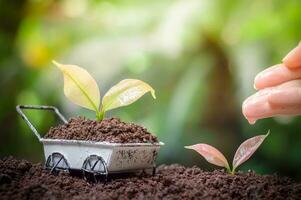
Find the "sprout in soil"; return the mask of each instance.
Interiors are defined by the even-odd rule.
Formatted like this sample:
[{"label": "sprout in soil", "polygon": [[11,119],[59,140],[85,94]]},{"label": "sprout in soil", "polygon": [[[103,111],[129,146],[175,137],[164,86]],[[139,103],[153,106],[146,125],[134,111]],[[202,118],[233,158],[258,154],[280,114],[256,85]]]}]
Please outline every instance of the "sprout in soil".
[{"label": "sprout in soil", "polygon": [[155,99],[155,92],[153,88],[149,85],[141,80],[131,79],[125,79],[121,81],[110,89],[104,96],[100,104],[100,94],[98,86],[96,82],[90,74],[84,69],[78,66],[74,65],[66,65],[58,63],[54,61],[53,62],[62,72],[64,76],[64,92],[67,97],[74,103],[85,108],[95,111],[97,120],[103,120],[106,111],[131,104],[137,100],[145,94],[145,93],[150,92],[153,98]]},{"label": "sprout in soil", "polygon": [[269,135],[269,130],[266,135],[261,135],[250,138],[243,142],[238,148],[235,154],[232,165],[232,171],[231,169],[226,158],[225,157],[221,152],[214,147],[211,146],[207,144],[197,144],[190,146],[186,146],[185,148],[194,150],[200,154],[202,156],[210,163],[218,166],[225,167],[229,173],[234,174],[237,167],[246,161],[252,156],[262,143],[267,136]]}]

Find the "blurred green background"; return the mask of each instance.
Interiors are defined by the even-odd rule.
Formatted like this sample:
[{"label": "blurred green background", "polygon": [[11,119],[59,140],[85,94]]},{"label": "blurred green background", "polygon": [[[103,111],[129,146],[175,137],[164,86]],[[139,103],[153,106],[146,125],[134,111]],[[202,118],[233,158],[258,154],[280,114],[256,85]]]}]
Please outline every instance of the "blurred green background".
[{"label": "blurred green background", "polygon": [[[0,157],[11,155],[37,162],[44,160],[42,146],[17,114],[14,107],[18,104],[31,104],[56,105],[66,117],[82,115],[92,118],[94,114],[71,103],[63,94],[63,77],[51,62],[52,58],[63,63],[76,64],[87,69],[98,82],[102,94],[113,85],[125,78],[136,78],[146,81],[155,88],[157,95],[156,102],[148,94],[132,105],[109,112],[108,116],[117,116],[126,121],[143,125],[160,138],[166,144],[160,152],[158,163],[180,163],[188,166],[197,165],[206,170],[211,170],[215,168],[194,152],[184,149],[183,146],[198,143],[208,143],[218,148],[231,160],[239,144],[248,138],[271,130],[271,134],[252,158],[241,167],[242,170],[254,169],[258,173],[267,174],[278,173],[301,181],[301,117],[283,117],[261,120],[251,127],[241,114],[241,104],[245,98],[255,92],[253,88],[253,79],[258,72],[267,67],[280,62],[283,56],[301,40],[301,1],[297,0],[282,1],[262,0],[245,1],[209,0],[113,0],[109,1],[61,0],[54,1],[50,0],[14,0],[8,1],[0,0],[0,121],[1,125],[0,138]],[[41,132],[45,133],[49,127],[56,125],[55,118],[51,113],[37,112],[28,112],[30,118]]]}]

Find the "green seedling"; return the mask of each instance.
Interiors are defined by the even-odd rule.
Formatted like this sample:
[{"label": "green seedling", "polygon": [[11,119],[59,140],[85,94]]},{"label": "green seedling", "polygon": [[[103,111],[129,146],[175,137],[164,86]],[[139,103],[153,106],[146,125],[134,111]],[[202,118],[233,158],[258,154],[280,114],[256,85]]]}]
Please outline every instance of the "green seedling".
[{"label": "green seedling", "polygon": [[150,92],[153,98],[156,98],[154,89],[149,85],[141,80],[131,79],[125,79],[121,81],[110,89],[104,96],[101,102],[100,96],[100,92],[98,86],[96,82],[90,74],[84,69],[78,66],[74,65],[66,65],[58,63],[54,61],[52,62],[60,69],[64,76],[64,93],[73,103],[91,110],[95,111],[97,120],[102,120],[104,117],[106,112],[113,109],[131,104],[137,100],[145,94],[145,93]]},{"label": "green seedling", "polygon": [[269,130],[268,133],[264,135],[261,135],[250,138],[243,142],[238,148],[235,154],[232,164],[232,171],[231,169],[226,158],[225,157],[221,152],[214,147],[207,144],[197,144],[189,146],[186,146],[185,148],[194,150],[200,154],[202,156],[210,163],[221,167],[225,167],[229,173],[234,174],[237,167],[239,166],[246,161],[252,156],[262,143],[269,134]]}]

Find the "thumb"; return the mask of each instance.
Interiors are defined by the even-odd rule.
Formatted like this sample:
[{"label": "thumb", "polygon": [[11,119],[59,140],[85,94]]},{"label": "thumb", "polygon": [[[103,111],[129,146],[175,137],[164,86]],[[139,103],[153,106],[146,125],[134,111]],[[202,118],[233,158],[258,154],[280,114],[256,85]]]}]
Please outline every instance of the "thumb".
[{"label": "thumb", "polygon": [[289,68],[294,68],[301,67],[301,43],[300,41],[299,45],[292,50],[284,57],[282,61],[285,66]]}]

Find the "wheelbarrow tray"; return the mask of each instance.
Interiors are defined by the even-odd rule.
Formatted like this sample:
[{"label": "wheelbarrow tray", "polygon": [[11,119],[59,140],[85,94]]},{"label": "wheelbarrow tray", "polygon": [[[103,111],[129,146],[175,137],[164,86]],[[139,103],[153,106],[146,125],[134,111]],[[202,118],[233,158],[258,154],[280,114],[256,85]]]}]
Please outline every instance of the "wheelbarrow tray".
[{"label": "wheelbarrow tray", "polygon": [[58,153],[62,154],[67,161],[70,169],[81,169],[86,158],[92,155],[100,156],[106,162],[108,173],[117,173],[122,172],[133,171],[141,169],[154,168],[155,162],[159,149],[163,144],[162,142],[156,143],[119,143],[101,142],[78,140],[71,140],[40,138],[40,142],[43,143],[45,159],[46,159],[54,153]]}]

